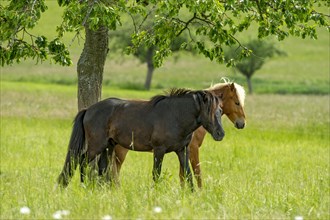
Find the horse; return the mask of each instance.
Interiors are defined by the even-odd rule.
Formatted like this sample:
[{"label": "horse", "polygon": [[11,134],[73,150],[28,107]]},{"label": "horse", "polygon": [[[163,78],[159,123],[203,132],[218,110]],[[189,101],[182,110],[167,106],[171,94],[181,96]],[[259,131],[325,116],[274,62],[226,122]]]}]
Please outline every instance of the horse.
[{"label": "horse", "polygon": [[57,180],[58,185],[66,187],[73,175],[75,169],[80,165],[81,179],[83,183],[87,165],[98,155],[106,149],[111,155],[116,145],[119,145],[128,149],[138,151],[153,151],[154,157],[152,175],[155,182],[159,180],[163,158],[165,154],[173,151],[177,154],[183,174],[182,178],[186,178],[193,191],[193,184],[191,172],[189,166],[189,151],[187,147],[191,139],[193,133],[198,127],[203,126],[212,136],[214,140],[221,141],[225,134],[221,121],[222,110],[220,107],[220,100],[209,91],[205,91],[199,90],[195,91],[183,89],[172,89],[168,94],[155,96],[150,101],[136,100],[126,100],[115,98],[106,99],[95,104],[79,112],[76,116],[74,122],[65,162],[62,170]]},{"label": "horse", "polygon": [[[223,111],[222,114],[225,114],[232,122],[237,129],[243,129],[246,123],[246,119],[244,110],[245,94],[245,90],[241,85],[225,80],[225,83],[218,83],[206,89],[206,91],[209,91],[222,100],[222,104],[221,106]],[[199,126],[193,133],[192,138],[188,146],[190,153],[190,161],[198,187],[201,188],[202,186],[201,169],[199,157],[199,149],[203,142],[205,136],[207,132],[203,126]],[[116,145],[114,153],[115,153],[113,162],[112,167],[111,174],[117,184],[119,183],[119,175],[121,167],[129,150],[119,145]],[[111,157],[111,155],[105,155],[108,153],[104,151],[100,157],[98,162],[99,172],[100,175],[107,173],[107,179],[110,180],[111,178],[107,170],[107,157]],[[183,182],[183,170],[180,166],[180,178],[182,184]]]}]

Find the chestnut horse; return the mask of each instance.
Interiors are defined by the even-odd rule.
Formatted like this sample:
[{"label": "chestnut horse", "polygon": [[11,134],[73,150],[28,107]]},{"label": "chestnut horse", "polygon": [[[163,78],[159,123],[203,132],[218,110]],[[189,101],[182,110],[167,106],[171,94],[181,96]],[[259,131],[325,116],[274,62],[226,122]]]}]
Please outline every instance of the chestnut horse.
[{"label": "chestnut horse", "polygon": [[209,91],[194,91],[182,89],[174,89],[167,95],[162,95],[156,96],[149,101],[125,100],[114,98],[110,98],[99,102],[79,112],[75,119],[65,163],[62,171],[58,178],[58,184],[62,186],[67,186],[78,164],[80,164],[81,180],[83,183],[85,174],[85,169],[88,163],[95,159],[96,156],[107,149],[111,156],[115,145],[123,146],[128,149],[139,151],[153,151],[154,157],[153,172],[152,172],[155,183],[159,179],[163,158],[166,153],[174,151],[177,154],[183,174],[182,178],[187,178],[192,190],[193,184],[191,172],[189,166],[189,151],[187,147],[191,139],[193,133],[198,127],[203,126],[212,136],[215,140],[219,141],[223,139],[224,133],[221,122],[222,109],[220,107],[220,100]]},{"label": "chestnut horse", "polygon": [[[230,119],[237,129],[243,129],[246,123],[244,110],[245,92],[244,88],[238,84],[224,81],[224,83],[219,83],[205,90],[212,92],[216,96],[222,99],[222,114],[225,114]],[[189,142],[190,160],[197,183],[199,188],[202,188],[201,170],[199,156],[199,150],[206,134],[206,130],[201,126],[194,131],[190,144]],[[115,145],[115,155],[112,156],[117,159],[113,160],[112,168],[111,172],[115,182],[119,183],[119,173],[122,165],[128,152],[128,148],[124,148],[119,145]],[[100,158],[98,166],[99,166],[99,174],[106,173],[107,161],[106,152],[103,152]],[[183,180],[182,178],[183,174],[183,169],[180,168],[180,177],[181,183]],[[111,177],[107,176],[108,180]],[[108,172],[107,175],[111,175]]]}]

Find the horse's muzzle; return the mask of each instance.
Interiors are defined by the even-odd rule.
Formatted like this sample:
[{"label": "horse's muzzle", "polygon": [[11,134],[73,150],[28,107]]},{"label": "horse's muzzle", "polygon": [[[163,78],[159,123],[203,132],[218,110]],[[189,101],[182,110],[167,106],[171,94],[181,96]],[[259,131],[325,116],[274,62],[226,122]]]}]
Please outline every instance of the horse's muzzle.
[{"label": "horse's muzzle", "polygon": [[216,130],[215,135],[212,135],[214,140],[219,141],[220,141],[224,138],[225,134],[225,132],[223,131],[217,131]]},{"label": "horse's muzzle", "polygon": [[235,123],[235,127],[238,129],[243,129],[245,126],[245,122],[243,121],[236,121]]}]

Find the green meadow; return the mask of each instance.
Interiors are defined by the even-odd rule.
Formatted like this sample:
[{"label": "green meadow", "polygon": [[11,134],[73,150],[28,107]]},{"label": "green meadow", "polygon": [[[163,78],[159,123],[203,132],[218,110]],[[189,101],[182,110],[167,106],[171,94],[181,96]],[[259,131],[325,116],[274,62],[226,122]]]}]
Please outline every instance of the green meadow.
[{"label": "green meadow", "polygon": [[[227,135],[222,142],[215,142],[208,134],[201,149],[204,188],[193,193],[180,187],[178,175],[179,164],[176,155],[172,153],[166,155],[162,175],[162,182],[155,186],[152,181],[151,171],[152,167],[152,155],[148,153],[129,152],[121,173],[121,187],[112,187],[89,184],[86,188],[80,185],[77,173],[66,190],[54,190],[56,179],[63,165],[71,130],[71,123],[76,111],[75,86],[21,82],[1,82],[1,219],[50,219],[57,210],[70,210],[69,219],[100,219],[108,214],[114,219],[216,219],[234,219],[240,218],[257,219],[292,219],[296,216],[302,216],[306,219],[329,219],[329,96],[299,95],[255,95],[247,96],[246,109],[248,124],[244,130],[236,130],[226,117],[222,117]],[[154,93],[119,89],[105,88],[103,93],[121,97],[136,97],[147,98]],[[24,206],[30,207],[31,211],[29,215],[20,215],[20,208]],[[154,207],[161,207],[162,212],[158,213],[154,211]]]},{"label": "green meadow", "polygon": [[[89,183],[80,185],[78,169],[66,190],[54,189],[55,183],[64,163],[73,119],[77,111],[76,65],[83,43],[74,42],[70,48],[74,65],[70,67],[62,67],[46,62],[35,65],[36,61],[27,60],[15,65],[1,68],[0,170],[0,219],[105,219],[179,219],[294,219],[300,215],[305,219],[330,219],[330,124],[329,33],[320,30],[318,40],[303,40],[291,38],[276,44],[289,55],[269,60],[262,69],[258,71],[252,79],[255,93],[246,97],[245,108],[247,119],[247,126],[242,130],[235,129],[232,123],[224,115],[223,120],[226,135],[223,141],[217,142],[207,135],[200,150],[203,184],[201,191],[195,183],[195,192],[180,187],[179,176],[179,163],[177,157],[173,152],[165,155],[160,184],[155,185],[152,180],[152,154],[148,153],[129,152],[122,168],[120,179],[121,185],[117,187]],[[239,73],[197,55],[179,54],[177,58],[169,58],[164,62],[164,66],[155,71],[151,91],[142,90],[146,69],[145,65],[133,58],[119,54],[114,54],[110,52],[105,68],[102,97],[139,98],[147,99],[172,87],[180,87],[202,89],[220,81],[221,77],[227,77],[246,87],[245,80]],[[46,33],[50,36],[56,33],[47,30],[60,22],[60,12],[55,1],[49,1],[49,12],[41,21],[36,33]],[[30,214],[21,214],[20,209],[26,206],[30,209]],[[248,33],[241,39],[247,39],[253,35]],[[69,43],[74,35],[68,35],[66,39]],[[70,213],[57,214],[61,210],[66,210]]]}]

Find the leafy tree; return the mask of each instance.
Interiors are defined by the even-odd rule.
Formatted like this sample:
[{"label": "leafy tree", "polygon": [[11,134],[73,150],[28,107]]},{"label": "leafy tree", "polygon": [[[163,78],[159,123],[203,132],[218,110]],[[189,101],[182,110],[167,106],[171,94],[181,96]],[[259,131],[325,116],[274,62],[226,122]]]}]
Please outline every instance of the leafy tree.
[{"label": "leafy tree", "polygon": [[[147,90],[149,90],[151,85],[152,78],[154,70],[155,70],[154,57],[158,48],[154,46],[147,46],[145,44],[141,45],[140,45],[138,49],[134,51],[134,56],[136,56],[142,63],[146,63],[147,65],[147,73],[145,82],[144,87]],[[172,53],[180,50],[181,43],[185,41],[186,38],[182,37],[183,36],[178,36],[170,45]],[[192,48],[190,48],[186,47],[185,50],[188,51],[192,51]]]},{"label": "leafy tree", "polygon": [[[71,61],[66,47],[60,40],[65,32],[72,31],[78,34],[85,32],[85,41],[84,48],[78,62],[78,103],[79,109],[94,103],[100,99],[101,95],[104,62],[108,51],[108,33],[115,30],[120,23],[120,19],[123,14],[135,15],[139,14],[144,17],[148,17],[152,9],[154,13],[152,30],[145,30],[138,27],[142,26],[136,24],[132,38],[133,45],[130,51],[134,52],[140,45],[144,44],[148,47],[155,47],[154,62],[156,67],[160,66],[164,58],[170,55],[172,51],[170,46],[172,41],[186,31],[190,37],[189,44],[210,59],[220,62],[226,62],[223,47],[237,45],[242,49],[238,59],[250,55],[251,51],[241,43],[237,36],[238,33],[248,30],[253,22],[257,26],[259,39],[272,35],[276,36],[278,40],[282,40],[289,36],[317,38],[316,30],[317,26],[329,28],[329,15],[319,12],[319,6],[329,7],[328,0],[306,0],[302,1],[290,0],[267,1],[261,0],[250,1],[244,0],[240,1],[234,0],[169,0],[165,1],[151,0],[129,0],[58,0],[59,5],[65,7],[62,24],[57,28],[59,37],[50,41],[43,36],[32,36],[28,31],[35,26],[42,12],[46,11],[45,0],[13,0],[8,4],[4,5],[1,1],[0,16],[0,59],[1,65],[7,65],[29,57],[34,59],[45,60],[49,54],[57,62],[63,65],[69,65]],[[187,41],[181,45],[182,49],[189,45]],[[234,60],[228,60],[228,65],[232,64]]]},{"label": "leafy tree", "polygon": [[5,6],[1,5],[6,2],[1,2],[0,9],[0,64],[3,66],[13,64],[13,62],[19,62],[23,59],[30,57],[39,61],[43,61],[47,59],[49,54],[51,55],[51,59],[62,65],[71,65],[73,61],[68,57],[69,53],[64,44],[57,37],[49,42],[45,36],[36,36],[30,33],[29,30],[35,27],[42,14],[47,8],[44,1],[24,1],[14,0]]},{"label": "leafy tree", "polygon": [[[147,72],[144,87],[147,91],[150,89],[153,73],[155,69],[154,60],[153,58],[157,50],[156,46],[146,46],[145,44],[141,44],[138,48],[134,50],[133,54],[141,63],[145,63],[147,67]],[[125,25],[126,27],[116,31],[109,35],[112,42],[110,46],[110,50],[120,51],[121,53],[125,52],[125,48],[133,46],[131,39],[131,35],[133,34],[133,26],[127,22]],[[175,39],[171,44],[171,51],[174,52],[179,51],[181,44],[187,40],[188,38],[186,35],[182,34]],[[189,46],[184,49],[193,53],[194,51]],[[148,29],[152,24],[149,20],[149,25],[144,29]]]},{"label": "leafy tree", "polygon": [[[252,53],[250,56],[242,58],[236,65],[235,63],[235,68],[242,74],[245,76],[247,81],[249,93],[252,94],[253,92],[251,79],[253,74],[262,67],[265,62],[267,59],[272,57],[277,54],[280,55],[284,55],[286,54],[282,51],[276,48],[275,44],[269,41],[265,41],[257,39],[252,39],[254,40],[250,40],[247,44],[245,44],[248,49],[252,51]],[[236,50],[238,49],[232,48],[227,52],[226,59],[227,60],[234,59],[237,53],[239,54],[240,52]]]}]

